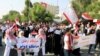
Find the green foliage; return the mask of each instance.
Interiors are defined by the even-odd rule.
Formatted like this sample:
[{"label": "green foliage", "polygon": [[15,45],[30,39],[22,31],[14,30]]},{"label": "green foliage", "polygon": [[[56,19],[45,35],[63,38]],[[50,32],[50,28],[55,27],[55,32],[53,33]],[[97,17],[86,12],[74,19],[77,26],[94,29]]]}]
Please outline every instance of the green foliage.
[{"label": "green foliage", "polygon": [[84,7],[78,0],[77,2],[75,1],[72,2],[73,5],[72,5],[75,10],[77,15],[80,17],[82,13],[84,10],[83,6]]},{"label": "green foliage", "polygon": [[53,16],[50,12],[46,11],[46,8],[39,3],[34,3],[32,8],[30,10],[30,15],[28,15],[32,18],[30,19],[36,22],[39,21],[45,22],[46,21],[52,21],[53,20]]},{"label": "green foliage", "polygon": [[30,8],[34,7],[33,6],[30,0],[26,0],[25,3],[25,8],[22,13],[24,14],[24,18],[27,22],[29,19],[29,13],[30,15],[29,11],[30,13]]},{"label": "green foliage", "polygon": [[2,21],[8,20],[9,19],[9,15],[4,15],[2,19],[4,20]]},{"label": "green foliage", "polygon": [[26,22],[27,20],[27,18],[23,15],[21,15],[20,21],[22,22]]},{"label": "green foliage", "polygon": [[89,13],[93,18],[95,18],[99,19],[100,13],[100,0],[73,0],[72,4],[76,12],[80,19],[82,13],[86,12],[90,12]]},{"label": "green foliage", "polygon": [[20,15],[20,13],[16,11],[11,10],[8,14],[3,16],[4,21],[5,20],[9,20],[8,19],[12,21],[16,20],[15,19],[15,18],[19,18],[20,21],[29,21],[30,20],[36,22],[49,22],[53,21],[54,15],[53,15],[49,12],[46,10],[46,8],[39,3],[34,3],[33,6],[30,0],[26,0],[25,3],[25,7],[23,11],[22,10],[22,15]]},{"label": "green foliage", "polygon": [[69,24],[69,22],[65,20],[60,23],[67,25]]},{"label": "green foliage", "polygon": [[100,1],[96,1],[94,2],[90,5],[87,7],[87,10],[92,17],[95,18],[100,19]]},{"label": "green foliage", "polygon": [[[29,1],[31,0],[26,0],[25,4],[26,6],[22,13],[25,14],[23,15],[27,17],[24,17],[28,20],[26,21],[30,20],[35,22],[39,21],[43,22],[47,21],[45,22],[50,21],[48,22],[52,21],[54,16],[47,11],[46,12],[46,8],[39,3],[37,2],[32,5],[33,4]],[[30,4],[31,4],[31,5],[30,6]]]},{"label": "green foliage", "polygon": [[29,7],[27,8],[32,7],[33,7],[33,6],[30,0],[26,0],[25,3],[26,7]]},{"label": "green foliage", "polygon": [[16,18],[20,18],[20,13],[16,11],[12,10],[9,12],[9,14],[3,16],[3,20],[7,20],[14,21],[15,19]]}]

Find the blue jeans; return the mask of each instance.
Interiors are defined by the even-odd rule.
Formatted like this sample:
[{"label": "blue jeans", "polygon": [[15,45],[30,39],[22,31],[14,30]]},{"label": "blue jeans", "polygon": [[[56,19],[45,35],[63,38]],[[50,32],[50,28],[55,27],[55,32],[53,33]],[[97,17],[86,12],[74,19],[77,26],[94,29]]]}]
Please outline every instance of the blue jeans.
[{"label": "blue jeans", "polygon": [[73,53],[69,51],[71,50],[65,50],[64,48],[64,56],[76,56],[72,54]]}]

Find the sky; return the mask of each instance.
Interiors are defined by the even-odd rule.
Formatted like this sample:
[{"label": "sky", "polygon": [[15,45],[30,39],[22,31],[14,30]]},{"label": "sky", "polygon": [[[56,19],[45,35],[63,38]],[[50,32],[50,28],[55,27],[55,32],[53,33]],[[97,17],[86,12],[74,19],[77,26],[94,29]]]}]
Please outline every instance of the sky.
[{"label": "sky", "polygon": [[[0,0],[0,17],[1,19],[3,15],[8,14],[10,10],[15,10],[21,13],[22,9],[23,10],[25,6],[25,0]],[[58,12],[62,13],[65,9],[66,7],[70,2],[70,0],[31,0],[32,3],[39,2],[44,2],[48,4],[54,5],[58,5],[59,6],[59,10],[61,10]]]}]

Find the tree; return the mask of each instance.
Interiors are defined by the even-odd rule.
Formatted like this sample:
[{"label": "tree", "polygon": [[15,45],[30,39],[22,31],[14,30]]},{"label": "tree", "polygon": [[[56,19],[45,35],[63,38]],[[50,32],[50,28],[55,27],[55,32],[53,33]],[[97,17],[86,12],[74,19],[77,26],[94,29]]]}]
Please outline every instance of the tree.
[{"label": "tree", "polygon": [[30,14],[29,16],[30,12],[29,14],[30,11],[30,8],[34,7],[33,6],[30,0],[25,0],[25,8],[22,13],[24,14],[25,18],[23,19],[30,20],[30,16],[29,18]]},{"label": "tree", "polygon": [[25,7],[23,11],[22,10],[22,15],[20,15],[20,13],[16,11],[12,10],[6,15],[3,16],[4,21],[5,20],[9,20],[8,19],[12,21],[14,21],[16,17],[19,18],[20,21],[29,21],[29,20],[37,22],[49,22],[53,21],[54,15],[53,15],[48,11],[47,11],[45,7],[40,4],[42,3],[34,3],[32,6],[32,2],[31,4],[30,0],[26,0],[25,3],[26,6]]},{"label": "tree", "polygon": [[10,10],[8,14],[3,16],[3,20],[7,20],[14,21],[16,17],[17,18],[20,18],[20,13],[16,11],[12,10],[11,11]]},{"label": "tree", "polygon": [[90,12],[89,13],[92,17],[93,18],[100,19],[100,1],[98,0],[99,1],[95,1],[85,9],[88,9],[86,11]]},{"label": "tree", "polygon": [[80,0],[74,0],[72,3],[73,8],[75,9],[76,13],[80,19],[82,12],[84,12],[84,6],[78,1]]},{"label": "tree", "polygon": [[67,25],[69,24],[69,22],[65,20],[60,23]]},{"label": "tree", "polygon": [[30,0],[25,0],[25,4],[27,8],[28,7],[29,8],[30,6],[30,8],[33,7],[33,6]]},{"label": "tree", "polygon": [[5,15],[2,17],[3,21],[4,21],[9,19],[9,15]]},{"label": "tree", "polygon": [[32,8],[30,10],[30,14],[31,20],[38,21],[43,21],[41,22],[48,21],[52,21],[53,19],[53,15],[49,12],[46,10],[46,8],[39,3],[34,3]]},{"label": "tree", "polygon": [[92,5],[93,3],[95,7],[96,6],[97,8],[97,3],[95,6],[94,2],[98,1],[97,2],[99,1],[96,0],[73,0],[72,3],[73,7],[75,10],[79,18],[80,18],[82,13],[85,12],[89,12],[91,10],[89,10],[91,6],[93,10],[94,9],[96,9],[92,7]]}]

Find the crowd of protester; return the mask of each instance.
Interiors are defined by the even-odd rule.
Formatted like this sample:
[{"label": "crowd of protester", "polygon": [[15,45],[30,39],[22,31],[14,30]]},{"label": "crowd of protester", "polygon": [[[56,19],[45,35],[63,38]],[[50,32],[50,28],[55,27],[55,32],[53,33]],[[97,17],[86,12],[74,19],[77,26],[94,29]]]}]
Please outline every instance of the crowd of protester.
[{"label": "crowd of protester", "polygon": [[[92,34],[96,34],[96,39],[95,44],[90,44],[89,48],[88,53],[91,54],[91,49],[95,48],[94,49],[94,51],[99,43],[99,49],[100,47],[100,38],[99,40],[100,34],[100,29],[99,25],[98,28],[96,24],[92,22],[93,23],[89,22],[84,24],[83,22],[80,22],[75,25],[71,25],[71,24],[68,25],[56,23],[38,23],[26,22],[18,23],[14,23],[6,22],[8,23],[0,24],[0,46],[2,46],[2,38],[4,38],[5,45],[6,45],[4,53],[4,56],[25,56],[25,53],[29,55],[36,56],[40,56],[38,55],[43,56],[47,54],[45,53],[54,53],[54,56],[81,56],[80,52],[80,48],[74,49],[73,48],[73,40],[76,39],[80,38],[79,35],[79,34],[88,35]],[[18,49],[16,45],[18,37],[19,38],[39,38],[40,40],[42,39],[40,46],[40,49],[35,52],[29,51],[32,49],[30,49],[27,53],[25,48],[25,50],[19,49]]]}]

